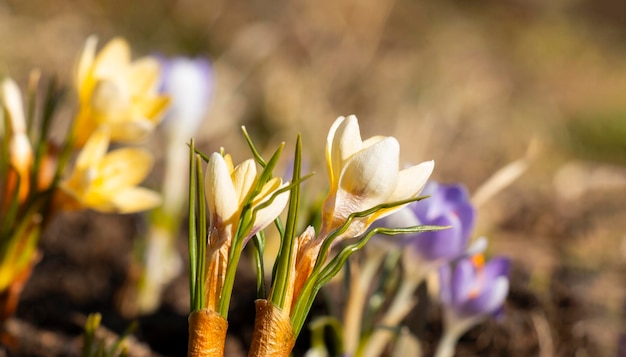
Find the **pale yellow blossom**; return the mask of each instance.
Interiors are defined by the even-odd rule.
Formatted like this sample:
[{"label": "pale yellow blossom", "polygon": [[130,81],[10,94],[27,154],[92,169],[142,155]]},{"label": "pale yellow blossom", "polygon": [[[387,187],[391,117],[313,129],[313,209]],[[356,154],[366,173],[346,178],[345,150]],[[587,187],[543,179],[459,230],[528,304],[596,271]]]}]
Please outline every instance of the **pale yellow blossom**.
[{"label": "pale yellow blossom", "polygon": [[104,212],[131,213],[150,209],[159,205],[161,201],[159,196],[156,192],[137,186],[149,173],[153,164],[152,154],[148,150],[137,148],[122,148],[107,152],[109,146],[110,136],[108,130],[102,128],[94,132],[78,156],[74,169],[70,176],[60,184],[60,188],[81,208],[88,208]]},{"label": "pale yellow blossom", "polygon": [[169,102],[168,98],[159,94],[160,70],[159,62],[155,58],[145,57],[131,62],[130,46],[123,38],[114,38],[98,53],[96,53],[97,39],[91,36],[87,41],[75,73],[75,85],[78,92],[80,108],[76,120],[76,141],[78,146],[82,145],[99,126],[106,126],[110,132],[112,141],[134,142],[144,139],[156,126]]}]

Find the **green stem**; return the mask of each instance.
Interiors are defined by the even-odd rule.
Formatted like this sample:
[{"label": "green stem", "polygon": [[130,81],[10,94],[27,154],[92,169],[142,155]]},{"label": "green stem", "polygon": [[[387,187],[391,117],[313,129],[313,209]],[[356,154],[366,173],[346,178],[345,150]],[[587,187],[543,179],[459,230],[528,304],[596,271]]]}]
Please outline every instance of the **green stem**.
[{"label": "green stem", "polygon": [[201,309],[202,307],[198,305],[196,282],[197,282],[197,268],[198,264],[197,243],[196,220],[195,205],[196,207],[196,191],[197,187],[196,176],[196,161],[194,157],[195,148],[193,138],[190,143],[190,151],[189,182],[189,207],[188,212],[189,216],[188,221],[188,238],[189,260],[189,278],[190,300],[191,312]]},{"label": "green stem", "polygon": [[[293,243],[295,239],[295,230],[297,223],[297,214],[300,196],[300,184],[291,187],[287,220],[286,224],[285,233],[282,237],[280,252],[277,262],[276,274],[273,280],[273,286],[271,291],[271,295],[269,299],[272,303],[282,309],[284,306],[286,291],[290,277],[289,276],[291,270],[292,260]],[[294,168],[292,178],[293,183],[300,180],[301,168],[301,138],[298,134],[296,145],[294,159]]]}]

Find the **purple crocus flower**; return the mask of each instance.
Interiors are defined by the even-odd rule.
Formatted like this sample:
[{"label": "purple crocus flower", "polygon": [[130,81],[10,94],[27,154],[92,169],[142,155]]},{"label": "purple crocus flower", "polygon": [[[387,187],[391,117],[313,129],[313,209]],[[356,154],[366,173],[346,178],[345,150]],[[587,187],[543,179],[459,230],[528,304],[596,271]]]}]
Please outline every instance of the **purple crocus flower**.
[{"label": "purple crocus flower", "polygon": [[434,181],[429,181],[420,195],[431,197],[420,201],[412,203],[399,211],[385,218],[379,226],[392,227],[404,227],[420,225],[451,226],[444,230],[405,235],[401,236],[402,241],[410,250],[412,256],[416,258],[422,263],[443,263],[461,256],[465,251],[475,223],[476,212],[469,199],[468,191],[460,184],[447,185],[438,183]]},{"label": "purple crocus flower", "polygon": [[509,259],[502,257],[495,257],[486,264],[482,255],[478,254],[473,256],[460,259],[455,265],[453,270],[450,265],[443,265],[439,270],[440,282],[440,297],[445,310],[447,323],[452,324],[457,324],[465,320],[497,314],[501,309],[508,292],[509,284],[508,276],[510,263]]},{"label": "purple crocus flower", "polygon": [[439,268],[440,286],[440,296],[443,308],[444,318],[444,332],[438,346],[435,357],[452,357],[458,340],[465,332],[491,315],[497,315],[501,312],[509,287],[508,273],[510,264],[509,259],[501,257],[492,258],[485,266],[482,254],[471,256],[466,256],[458,260],[453,268],[447,264]]}]

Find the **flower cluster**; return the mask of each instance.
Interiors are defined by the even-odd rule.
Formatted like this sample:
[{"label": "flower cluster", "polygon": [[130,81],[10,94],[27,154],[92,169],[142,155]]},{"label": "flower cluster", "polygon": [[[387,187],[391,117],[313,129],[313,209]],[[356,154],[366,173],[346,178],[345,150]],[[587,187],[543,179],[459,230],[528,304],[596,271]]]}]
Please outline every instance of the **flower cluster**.
[{"label": "flower cluster", "polygon": [[0,115],[3,119],[0,125],[0,251],[0,321],[13,314],[21,290],[39,256],[37,245],[40,236],[57,212],[80,209],[92,209],[107,213],[131,213],[146,210],[158,206],[162,200],[156,192],[138,186],[152,170],[153,158],[150,152],[141,148],[124,146],[109,151],[111,142],[137,143],[148,135],[159,121],[170,100],[156,92],[160,81],[160,68],[156,59],[146,58],[131,63],[129,46],[125,40],[117,38],[109,42],[100,52],[96,51],[97,40],[93,37],[88,40],[75,72],[75,93],[78,99],[77,115],[71,123],[68,135],[60,142],[54,141],[50,136],[55,110],[61,103],[65,91],[52,79],[44,94],[44,103],[38,103],[42,75],[33,70],[30,79],[26,106],[18,86],[11,78],[4,78],[0,84]]},{"label": "flower cluster", "polygon": [[[399,144],[395,138],[378,136],[362,141],[356,116],[338,118],[332,126],[328,135],[326,153],[330,190],[322,210],[319,231],[309,225],[300,236],[295,233],[300,187],[300,183],[308,177],[301,177],[301,145],[299,137],[296,144],[292,181],[288,184],[271,174],[282,148],[281,144],[269,161],[264,160],[246,135],[255,157],[234,167],[230,156],[222,152],[203,157],[206,164],[204,195],[200,186],[202,155],[192,155],[191,187],[200,203],[205,197],[209,212],[202,215],[202,204],[190,211],[191,238],[190,243],[191,280],[190,352],[193,357],[208,349],[222,354],[224,339],[207,336],[209,331],[219,331],[216,336],[224,336],[233,281],[242,248],[253,238],[256,251],[262,251],[264,235],[262,230],[274,221],[280,233],[281,244],[273,271],[272,284],[266,299],[258,300],[255,328],[250,356],[289,355],[317,293],[321,287],[336,275],[350,255],[364,246],[375,233],[400,234],[398,229],[370,228],[375,221],[398,210],[417,199],[433,169],[433,162],[429,161],[403,170],[399,169]],[[412,227],[403,227],[402,233],[418,232],[435,228],[416,225]],[[285,206],[289,206],[286,224],[278,218]],[[203,231],[205,217],[209,217],[208,232]],[[335,254],[330,254],[333,246],[340,250]],[[259,284],[263,285],[263,274],[259,274]],[[257,164],[264,169],[257,174]],[[257,258],[257,264],[261,264],[263,259]],[[196,209],[200,223],[196,222]]]},{"label": "flower cluster", "polygon": [[[457,184],[449,185],[430,180],[421,193],[429,198],[411,203],[402,209],[378,222],[377,225],[397,228],[416,225],[444,226],[448,229],[391,237],[378,236],[373,249],[367,251],[359,273],[352,277],[355,281],[351,286],[344,318],[345,349],[347,353],[369,356],[379,356],[393,337],[391,328],[399,325],[416,303],[414,292],[427,276],[433,273],[439,273],[441,301],[444,310],[446,334],[441,340],[438,357],[453,355],[456,341],[467,329],[501,308],[508,290],[508,259],[498,257],[484,265],[484,259],[480,252],[486,248],[486,240],[482,237],[470,246],[469,242],[475,225],[476,211],[464,186]],[[400,285],[391,299],[388,307],[374,326],[364,329],[365,333],[363,337],[361,316],[365,307],[367,294],[378,269],[387,255],[395,251],[401,251],[403,273]],[[451,265],[455,267],[452,274]]]}]

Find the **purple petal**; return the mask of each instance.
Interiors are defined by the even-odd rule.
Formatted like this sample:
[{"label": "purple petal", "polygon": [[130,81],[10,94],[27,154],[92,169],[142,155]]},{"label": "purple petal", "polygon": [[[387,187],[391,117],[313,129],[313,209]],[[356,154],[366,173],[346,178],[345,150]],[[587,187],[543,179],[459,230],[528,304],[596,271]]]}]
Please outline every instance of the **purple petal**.
[{"label": "purple petal", "polygon": [[504,277],[500,277],[495,280],[483,282],[486,284],[483,289],[477,297],[469,299],[459,306],[459,314],[466,316],[472,316],[486,314],[493,314],[502,306],[506,298],[508,292],[509,284],[508,278]]},{"label": "purple petal", "polygon": [[474,228],[476,215],[476,210],[472,205],[468,203],[464,203],[464,204],[457,206],[453,212],[459,219],[462,231],[461,235],[467,243],[472,233]]},{"label": "purple petal", "polygon": [[437,194],[439,184],[434,181],[430,181],[429,180],[420,194],[422,196],[430,196],[430,197],[420,201],[415,202],[409,205],[409,206],[414,213],[421,221],[425,221],[426,217],[430,216],[429,212],[432,206],[440,205],[440,198]]},{"label": "purple petal", "polygon": [[463,259],[457,263],[453,273],[451,286],[452,290],[452,301],[454,306],[461,306],[467,299],[471,292],[476,286],[476,274],[474,266],[469,259]]},{"label": "purple petal", "polygon": [[443,226],[452,226],[444,230],[429,232],[423,232],[407,238],[407,241],[418,254],[427,260],[432,261],[443,259],[452,259],[462,254],[465,250],[467,241],[461,235],[461,229],[458,218],[454,216],[441,216],[428,224]]},{"label": "purple petal", "polygon": [[510,268],[510,259],[503,257],[494,257],[487,263],[484,269],[484,276],[486,281],[492,281],[499,277],[504,276],[508,276]]}]

